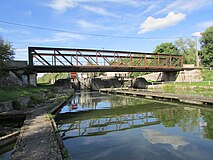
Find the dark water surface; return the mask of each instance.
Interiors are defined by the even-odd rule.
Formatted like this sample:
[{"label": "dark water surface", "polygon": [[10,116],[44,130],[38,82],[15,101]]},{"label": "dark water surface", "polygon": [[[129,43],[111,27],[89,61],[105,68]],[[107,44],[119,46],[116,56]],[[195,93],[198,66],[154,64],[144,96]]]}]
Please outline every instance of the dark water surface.
[{"label": "dark water surface", "polygon": [[9,160],[10,158],[10,156],[14,147],[15,143],[12,143],[8,145],[0,148],[0,160]]},{"label": "dark water surface", "polygon": [[87,92],[89,93],[77,93],[70,101],[67,105],[62,108],[56,116],[56,122],[59,129],[66,148],[72,160],[127,160],[141,160],[145,159],[150,160],[177,160],[181,159],[194,160],[213,160],[213,108],[200,108],[190,105],[148,100],[140,98],[126,96],[108,95],[102,95],[98,93]]}]

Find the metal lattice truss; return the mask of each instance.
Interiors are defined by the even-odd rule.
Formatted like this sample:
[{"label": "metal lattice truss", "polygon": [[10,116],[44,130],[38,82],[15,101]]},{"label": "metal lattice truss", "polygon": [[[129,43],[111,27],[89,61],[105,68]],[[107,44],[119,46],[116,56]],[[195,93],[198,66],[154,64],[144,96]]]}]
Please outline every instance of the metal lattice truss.
[{"label": "metal lattice truss", "polygon": [[43,72],[47,71],[48,72],[76,71],[86,72],[103,71],[145,71],[145,69],[149,71],[156,71],[161,69],[166,71],[167,70],[180,70],[183,65],[183,56],[179,55],[162,54],[144,53],[139,52],[119,51],[104,50],[84,49],[79,49],[57,48],[33,47],[28,47],[29,55],[29,66],[37,71]]}]

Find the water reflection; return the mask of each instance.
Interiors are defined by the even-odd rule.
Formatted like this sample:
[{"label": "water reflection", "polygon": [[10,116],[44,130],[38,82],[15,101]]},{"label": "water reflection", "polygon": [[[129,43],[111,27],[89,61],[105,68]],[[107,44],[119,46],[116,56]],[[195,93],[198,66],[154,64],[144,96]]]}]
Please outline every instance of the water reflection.
[{"label": "water reflection", "polygon": [[[99,93],[85,93],[83,94],[77,94],[59,113],[56,117],[57,124],[66,147],[73,159],[157,159],[213,159],[213,153],[210,151],[213,146],[213,129],[212,125],[213,117],[213,109],[201,109],[181,104],[165,103],[124,96],[106,95],[99,95]],[[74,109],[72,104],[76,104]],[[196,151],[196,155],[192,153]],[[143,157],[139,156],[143,154]]]},{"label": "water reflection", "polygon": [[179,148],[177,147],[188,145],[186,144],[190,144],[184,140],[183,137],[179,136],[170,136],[163,133],[155,130],[153,129],[145,129],[144,131],[143,129],[143,134],[146,139],[151,143],[154,144],[159,144],[157,143],[164,144],[170,144],[173,148],[177,150]]}]

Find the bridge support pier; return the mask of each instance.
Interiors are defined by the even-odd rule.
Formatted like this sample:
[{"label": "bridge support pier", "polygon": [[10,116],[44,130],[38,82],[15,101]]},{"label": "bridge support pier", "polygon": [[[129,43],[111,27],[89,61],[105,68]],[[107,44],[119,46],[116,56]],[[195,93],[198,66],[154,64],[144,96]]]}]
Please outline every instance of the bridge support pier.
[{"label": "bridge support pier", "polygon": [[147,80],[154,81],[162,81],[166,82],[170,81],[181,82],[193,82],[202,81],[203,79],[202,74],[202,70],[200,69],[193,69],[189,68],[182,71],[166,72],[159,72],[153,73],[146,75],[142,76]]},{"label": "bridge support pier", "polygon": [[29,74],[27,75],[28,83],[26,84],[30,85],[35,86],[37,85],[37,73],[31,73],[33,74]]},{"label": "bridge support pier", "polygon": [[163,72],[162,75],[162,80],[166,82],[171,81],[176,81],[177,78],[179,73],[177,72]]}]

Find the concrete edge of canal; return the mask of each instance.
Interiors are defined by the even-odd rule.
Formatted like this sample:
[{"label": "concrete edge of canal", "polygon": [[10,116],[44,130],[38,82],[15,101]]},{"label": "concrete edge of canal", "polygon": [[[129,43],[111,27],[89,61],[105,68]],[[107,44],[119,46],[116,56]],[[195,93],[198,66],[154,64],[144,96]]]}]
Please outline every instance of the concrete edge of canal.
[{"label": "concrete edge of canal", "polygon": [[201,96],[185,95],[181,95],[168,93],[164,93],[154,92],[146,91],[138,89],[129,89],[116,88],[112,89],[100,89],[99,92],[103,93],[120,94],[124,95],[137,96],[142,97],[148,99],[166,100],[180,102],[180,103],[184,103],[198,105],[213,105],[213,98],[209,98]]},{"label": "concrete edge of canal", "polygon": [[66,160],[70,159],[68,156],[59,132],[58,131],[56,124],[53,118],[52,113],[54,113],[63,106],[72,95],[65,100],[51,109],[49,112],[47,112],[48,106],[51,103],[46,103],[46,104],[38,108],[33,111],[32,115],[28,116],[24,123],[23,127],[22,127],[11,156],[11,160],[19,160],[17,159],[30,160],[34,159],[39,160],[47,159],[58,160]]}]

